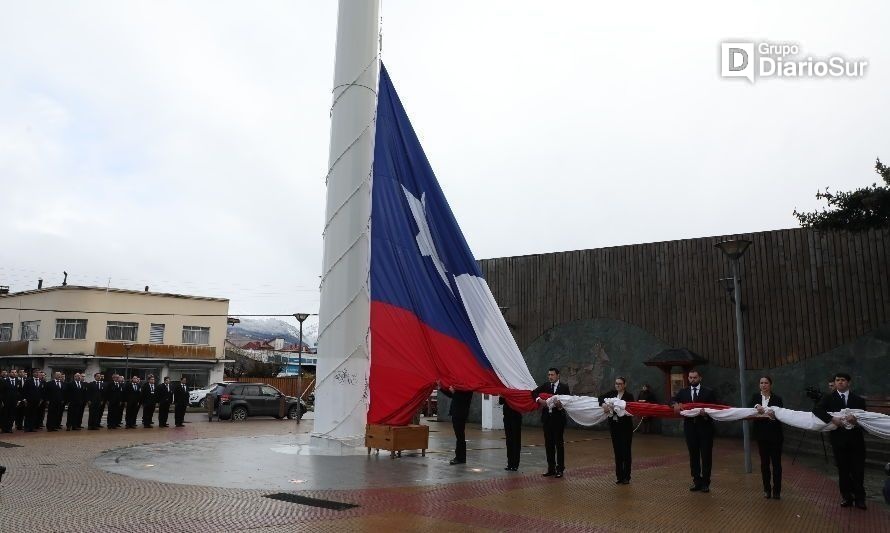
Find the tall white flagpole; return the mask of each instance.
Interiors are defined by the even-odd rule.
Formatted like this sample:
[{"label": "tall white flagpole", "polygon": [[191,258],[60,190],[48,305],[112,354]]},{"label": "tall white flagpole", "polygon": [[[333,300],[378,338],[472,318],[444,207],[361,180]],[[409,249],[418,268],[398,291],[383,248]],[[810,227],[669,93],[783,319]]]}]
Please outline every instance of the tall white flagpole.
[{"label": "tall white flagpole", "polygon": [[363,443],[367,414],[369,357],[370,294],[369,290],[371,183],[379,64],[378,45],[379,0],[339,0],[327,191],[319,324],[315,421],[311,441],[314,447],[336,454]]}]

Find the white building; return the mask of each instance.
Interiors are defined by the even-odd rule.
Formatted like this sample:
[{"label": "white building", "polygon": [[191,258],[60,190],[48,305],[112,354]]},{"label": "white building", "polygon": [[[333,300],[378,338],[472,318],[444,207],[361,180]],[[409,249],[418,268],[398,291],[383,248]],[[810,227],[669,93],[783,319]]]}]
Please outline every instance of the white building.
[{"label": "white building", "polygon": [[227,326],[228,299],[81,286],[58,286],[10,294],[0,294],[0,368],[42,368],[51,376],[54,371],[62,371],[70,377],[74,372],[86,372],[88,379],[96,372],[138,375],[144,379],[147,374],[154,374],[159,382],[167,375],[174,381],[186,374],[192,386],[223,380],[224,344]]}]

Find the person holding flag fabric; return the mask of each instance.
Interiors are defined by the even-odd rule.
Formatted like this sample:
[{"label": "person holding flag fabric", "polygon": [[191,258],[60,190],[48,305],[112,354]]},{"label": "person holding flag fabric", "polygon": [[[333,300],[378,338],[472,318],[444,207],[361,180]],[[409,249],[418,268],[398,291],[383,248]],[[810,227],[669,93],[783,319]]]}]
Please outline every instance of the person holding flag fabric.
[{"label": "person holding flag fabric", "polygon": [[[714,432],[713,420],[702,412],[697,416],[684,418],[684,433],[689,454],[691,474],[693,479],[693,484],[689,490],[693,492],[710,492],[710,478],[712,467],[712,455]],[[688,380],[689,386],[679,391],[672,400],[671,404],[677,413],[685,409],[684,404],[691,403],[697,403],[718,404],[714,391],[701,385],[702,374],[696,369],[688,371]]]},{"label": "person holding flag fabric", "polygon": [[560,382],[559,377],[560,373],[558,368],[552,367],[548,369],[548,382],[540,385],[530,393],[538,404],[542,405],[542,422],[545,439],[545,446],[548,468],[542,476],[562,478],[565,469],[564,456],[564,431],[567,420],[565,410],[557,400],[552,407],[546,405],[546,400],[539,395],[543,393],[555,395],[570,395],[569,386]]}]

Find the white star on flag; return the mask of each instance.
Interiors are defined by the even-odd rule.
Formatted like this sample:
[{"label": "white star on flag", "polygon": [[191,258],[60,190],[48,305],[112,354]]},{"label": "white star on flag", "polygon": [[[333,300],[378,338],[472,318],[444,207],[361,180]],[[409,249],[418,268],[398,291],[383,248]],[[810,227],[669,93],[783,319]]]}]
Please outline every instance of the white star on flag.
[{"label": "white star on flag", "polygon": [[417,244],[422,256],[426,257],[430,257],[443,282],[450,292],[453,294],[447,275],[447,271],[438,254],[432,237],[426,216],[425,201],[425,191],[419,200],[409,191],[403,185],[402,187],[405,195],[419,231],[416,237]]}]

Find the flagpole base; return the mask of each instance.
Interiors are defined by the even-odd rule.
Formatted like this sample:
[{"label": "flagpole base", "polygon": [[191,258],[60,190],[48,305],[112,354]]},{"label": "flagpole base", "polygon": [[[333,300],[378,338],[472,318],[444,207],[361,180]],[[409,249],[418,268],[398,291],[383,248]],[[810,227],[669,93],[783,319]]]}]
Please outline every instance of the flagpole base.
[{"label": "flagpole base", "polygon": [[364,435],[351,436],[338,438],[319,434],[310,434],[310,447],[315,455],[321,455],[342,456],[355,455],[360,448],[364,449]]}]

